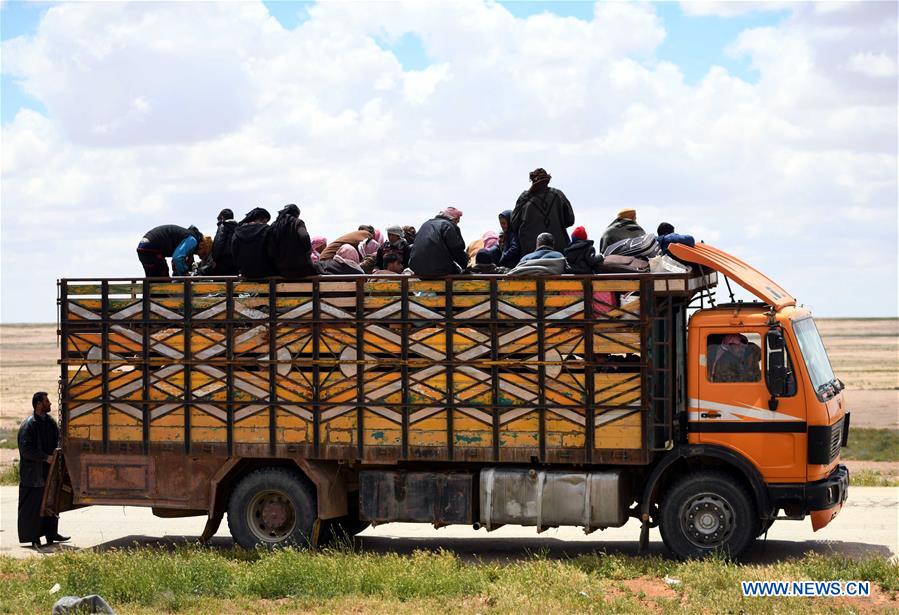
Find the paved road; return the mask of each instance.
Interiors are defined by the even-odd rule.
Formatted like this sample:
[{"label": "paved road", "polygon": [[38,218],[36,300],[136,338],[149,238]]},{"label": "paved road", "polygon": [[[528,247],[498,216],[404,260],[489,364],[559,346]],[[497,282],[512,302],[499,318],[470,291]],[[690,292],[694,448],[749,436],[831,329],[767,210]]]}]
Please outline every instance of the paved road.
[{"label": "paved road", "polygon": [[[507,560],[526,557],[537,551],[554,557],[571,556],[602,550],[612,553],[636,554],[639,524],[633,519],[626,526],[586,535],[578,528],[561,528],[537,534],[533,528],[507,526],[490,533],[465,526],[453,526],[436,530],[429,525],[394,523],[368,529],[359,535],[361,549],[376,552],[391,551],[405,553],[418,549],[449,549],[465,559],[474,558]],[[746,556],[747,561],[765,563],[808,552],[833,553],[857,556],[872,554],[896,557],[899,552],[899,488],[856,488],[851,488],[848,503],[837,519],[818,533],[812,533],[810,520],[776,522],[769,532],[767,541],[758,541]],[[204,528],[205,518],[159,519],[147,508],[97,506],[66,512],[61,516],[60,531],[73,537],[71,543],[41,550],[126,547],[136,543],[171,545],[195,541]],[[17,487],[0,487],[0,554],[21,557],[36,556],[36,551],[17,544],[16,525]],[[228,532],[227,518],[211,543],[216,546],[229,547],[234,544]],[[657,529],[651,532],[650,553],[660,554],[665,552]]]}]

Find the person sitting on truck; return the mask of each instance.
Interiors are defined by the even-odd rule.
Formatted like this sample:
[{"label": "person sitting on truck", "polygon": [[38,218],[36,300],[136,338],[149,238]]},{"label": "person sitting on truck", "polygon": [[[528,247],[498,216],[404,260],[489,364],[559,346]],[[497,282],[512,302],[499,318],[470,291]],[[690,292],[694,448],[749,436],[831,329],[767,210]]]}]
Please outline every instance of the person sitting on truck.
[{"label": "person sitting on truck", "polygon": [[587,230],[582,226],[578,226],[572,233],[572,242],[568,247],[564,249],[564,255],[572,273],[577,274],[591,274],[599,272],[604,258],[596,253],[593,241],[588,239]]},{"label": "person sitting on truck", "polygon": [[657,239],[661,250],[663,254],[669,254],[668,247],[671,243],[683,244],[691,247],[695,247],[695,240],[693,236],[689,235],[684,235],[675,233],[674,226],[667,222],[663,222],[658,226],[657,233]]},{"label": "person sitting on truck", "polygon": [[343,245],[350,244],[355,248],[361,241],[373,238],[374,234],[374,228],[368,225],[360,225],[357,230],[340,236],[335,240],[330,243],[321,251],[319,261],[326,261],[332,259]]},{"label": "person sitting on truck", "polygon": [[287,278],[293,279],[306,277],[317,273],[311,261],[311,241],[304,222],[300,217],[300,210],[296,204],[288,204],[279,212],[275,222],[271,225],[268,238],[268,255],[274,265],[277,275]]},{"label": "person sitting on truck", "polygon": [[501,232],[501,256],[498,264],[503,267],[512,268],[516,266],[520,260],[521,256],[521,251],[518,237],[518,233],[511,230],[511,222],[512,210],[505,210],[498,215]]},{"label": "person sitting on truck", "polygon": [[321,252],[326,247],[328,243],[326,238],[322,236],[315,236],[311,238],[311,249],[310,258],[313,264],[317,263],[319,261]]},{"label": "person sitting on truck", "polygon": [[446,207],[433,218],[424,223],[419,229],[411,252],[410,267],[417,275],[432,276],[454,275],[463,272],[469,262],[465,244],[458,226],[462,212],[454,207]]},{"label": "person sitting on truck", "polygon": [[502,274],[507,273],[508,269],[496,265],[496,256],[495,251],[485,248],[478,251],[475,257],[475,264],[470,267],[470,272],[477,274]]},{"label": "person sitting on truck", "polygon": [[373,273],[377,275],[386,275],[403,274],[405,269],[403,265],[401,257],[397,254],[392,252],[384,255],[382,262],[384,267],[376,269]]},{"label": "person sitting on truck", "polygon": [[261,207],[257,207],[250,211],[239,224],[234,233],[232,241],[232,253],[240,274],[243,278],[254,279],[267,277],[273,274],[274,266],[268,254],[267,245],[269,229],[268,222],[270,218],[269,212]]},{"label": "person sitting on truck", "polygon": [[633,209],[623,209],[618,212],[615,220],[611,222],[604,232],[600,240],[600,252],[605,253],[606,248],[615,243],[625,239],[644,236],[646,233],[643,229],[636,221],[636,211]]},{"label": "person sitting on truck", "polygon": [[49,474],[52,456],[59,443],[59,429],[57,423],[50,414],[51,404],[47,393],[42,391],[34,394],[32,398],[33,413],[21,423],[18,433],[17,441],[20,458],[17,529],[20,543],[29,543],[37,550],[40,546],[40,538],[45,537],[47,545],[57,542],[69,541],[69,537],[58,534],[58,517],[41,515],[42,497]]},{"label": "person sitting on truck", "polygon": [[348,243],[341,246],[333,258],[319,262],[317,268],[321,275],[352,275],[365,273],[360,265],[362,259],[358,250],[359,249]]},{"label": "person sitting on truck", "polygon": [[415,227],[410,225],[404,225],[403,228],[403,237],[409,246],[413,245],[415,241],[417,232]]},{"label": "person sitting on truck", "polygon": [[217,217],[217,231],[213,239],[211,253],[199,269],[200,275],[237,275],[238,271],[231,250],[231,243],[237,224],[232,210],[227,208],[220,211]]},{"label": "person sitting on truck", "polygon": [[520,195],[511,216],[510,227],[517,235],[521,251],[525,253],[532,252],[536,249],[536,237],[544,231],[553,235],[557,249],[564,249],[570,242],[566,229],[574,224],[575,218],[571,204],[562,191],[548,186],[551,176],[544,168],[537,168],[528,175],[532,185]]},{"label": "person sitting on truck", "polygon": [[473,266],[477,253],[483,249],[491,250],[491,255],[495,255],[495,262],[498,262],[501,252],[499,245],[499,236],[493,231],[486,231],[482,236],[468,244],[466,249],[469,259],[469,265]]},{"label": "person sitting on truck", "polygon": [[389,254],[395,254],[400,257],[403,268],[408,266],[411,250],[403,235],[403,228],[399,225],[392,225],[387,227],[387,240],[382,243],[378,248],[376,258],[376,267],[379,269],[387,269],[383,258]]},{"label": "person sitting on truck", "polygon": [[541,233],[536,239],[536,250],[522,257],[518,265],[507,274],[512,275],[558,275],[566,272],[568,266],[564,255],[554,249],[554,236],[549,233]]},{"label": "person sitting on truck", "polygon": [[194,253],[202,258],[206,257],[211,250],[212,242],[211,238],[203,236],[194,225],[187,228],[171,224],[158,226],[147,232],[140,241],[137,247],[137,255],[144,269],[146,277],[169,277],[169,269],[165,258],[172,258],[172,265],[176,276],[189,275]]},{"label": "person sitting on truck", "polygon": [[[357,248],[361,258],[360,266],[365,273],[372,273],[376,268],[376,263],[377,253],[380,246],[380,241],[374,238],[362,240],[358,245]],[[375,231],[375,237],[381,237],[380,231]]]}]

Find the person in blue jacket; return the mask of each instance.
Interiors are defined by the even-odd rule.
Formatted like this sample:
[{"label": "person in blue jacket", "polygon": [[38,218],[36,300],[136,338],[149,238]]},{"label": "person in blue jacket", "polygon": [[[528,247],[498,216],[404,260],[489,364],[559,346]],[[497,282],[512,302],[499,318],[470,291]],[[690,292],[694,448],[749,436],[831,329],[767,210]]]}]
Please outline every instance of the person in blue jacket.
[{"label": "person in blue jacket", "polygon": [[674,226],[666,222],[662,222],[657,229],[657,239],[661,250],[663,254],[669,254],[668,247],[671,243],[683,244],[691,247],[695,247],[695,240],[693,236],[689,235],[678,234],[674,232]]},{"label": "person in blue jacket", "polygon": [[172,258],[172,267],[176,276],[185,276],[190,274],[190,269],[194,253],[203,258],[208,254],[212,245],[212,241],[210,237],[202,235],[194,225],[187,228],[176,225],[162,225],[152,229],[145,234],[139,243],[137,249],[138,257],[144,269],[146,277],[169,277],[169,269],[165,258]]}]

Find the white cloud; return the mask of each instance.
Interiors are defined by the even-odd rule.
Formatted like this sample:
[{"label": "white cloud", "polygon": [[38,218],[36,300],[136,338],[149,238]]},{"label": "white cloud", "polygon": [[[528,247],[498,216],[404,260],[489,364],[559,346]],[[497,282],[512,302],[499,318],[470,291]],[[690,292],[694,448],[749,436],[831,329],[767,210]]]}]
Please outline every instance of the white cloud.
[{"label": "white cloud", "polygon": [[732,1],[714,0],[693,0],[679,3],[682,10],[686,15],[698,16],[736,17],[755,12],[778,11],[787,10],[796,6],[795,2],[756,1],[750,0],[736,0]]},{"label": "white cloud", "polygon": [[862,74],[869,77],[882,78],[896,78],[897,67],[895,59],[884,53],[858,52],[852,55],[847,63],[847,67],[851,70]]},{"label": "white cloud", "polygon": [[[753,85],[716,66],[696,85],[686,85],[679,67],[656,57],[666,30],[650,4],[598,3],[592,22],[544,14],[518,20],[499,4],[468,1],[449,3],[323,3],[309,8],[309,19],[293,30],[284,30],[261,5],[245,3],[66,4],[49,8],[35,36],[3,42],[4,64],[48,110],[48,117],[24,109],[2,131],[3,319],[53,319],[56,277],[141,274],[133,249],[143,232],[159,223],[195,224],[210,233],[217,210],[228,206],[240,214],[259,204],[272,209],[297,201],[312,232],[333,237],[360,224],[420,223],[448,202],[465,210],[461,228],[468,239],[496,226],[496,212],[512,207],[532,168],[543,165],[574,203],[578,219],[595,238],[620,207],[635,206],[648,230],[664,219],[761,267],[822,314],[893,313],[896,307],[896,76],[877,76],[853,69],[853,57],[869,66],[895,59],[895,4],[864,3],[826,12],[800,4],[779,26],[746,31],[733,43],[732,52],[746,56],[761,76]],[[397,40],[406,33],[419,37],[432,65],[409,71],[375,40]],[[850,244],[882,255],[881,266],[860,272],[844,252]],[[860,305],[853,298],[874,292],[880,298]],[[809,271],[829,270],[827,285]]]}]

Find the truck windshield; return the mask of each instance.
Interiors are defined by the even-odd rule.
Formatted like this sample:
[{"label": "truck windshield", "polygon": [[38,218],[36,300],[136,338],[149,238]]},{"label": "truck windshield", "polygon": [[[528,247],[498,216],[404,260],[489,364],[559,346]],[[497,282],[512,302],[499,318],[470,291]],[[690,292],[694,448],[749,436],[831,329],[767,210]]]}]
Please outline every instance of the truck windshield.
[{"label": "truck windshield", "polygon": [[800,349],[811,379],[813,386],[817,392],[821,393],[824,388],[834,382],[835,378],[828,356],[815,324],[812,318],[806,318],[793,323],[793,329],[796,334]]}]

